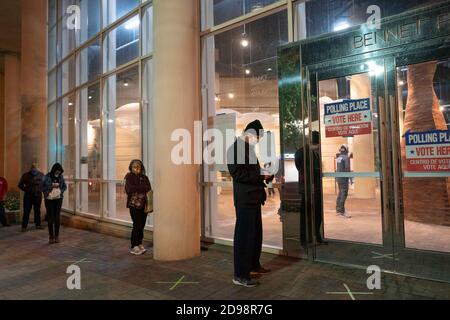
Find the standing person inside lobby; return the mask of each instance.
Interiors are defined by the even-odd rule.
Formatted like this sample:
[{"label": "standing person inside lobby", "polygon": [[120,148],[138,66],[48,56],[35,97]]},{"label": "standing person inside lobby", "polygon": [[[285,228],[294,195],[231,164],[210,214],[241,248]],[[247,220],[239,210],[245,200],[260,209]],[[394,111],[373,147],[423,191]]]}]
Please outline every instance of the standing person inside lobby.
[{"label": "standing person inside lobby", "polygon": [[[337,177],[336,180],[339,190],[337,199],[336,208],[337,215],[347,218],[351,218],[351,216],[346,212],[345,205],[348,195],[350,179],[349,177]],[[337,155],[336,164],[336,171],[339,173],[347,173],[351,172],[349,151],[347,146],[341,145],[339,152],[341,152]]]},{"label": "standing person inside lobby", "polygon": [[7,222],[5,211],[4,203],[8,189],[8,185],[7,180],[3,177],[0,176],[0,222],[4,227],[8,227],[10,226]]},{"label": "standing person inside lobby", "polygon": [[63,175],[64,171],[60,163],[56,163],[52,168],[50,172],[43,178],[42,185],[42,191],[44,194],[45,201],[45,205],[47,212],[48,218],[49,244],[59,243],[60,220],[60,216],[61,210],[64,194],[67,188]]},{"label": "standing person inside lobby", "polygon": [[130,253],[137,256],[143,254],[147,251],[143,245],[144,231],[148,215],[147,202],[148,200],[147,195],[151,190],[151,185],[149,179],[146,175],[146,170],[141,160],[133,160],[129,166],[129,172],[125,178],[125,190],[127,194],[127,208],[129,208],[131,217],[133,222],[133,228],[131,238],[131,249]]},{"label": "standing person inside lobby", "polygon": [[21,178],[17,187],[24,192],[23,209],[22,232],[26,231],[28,226],[30,213],[33,208],[34,211],[34,222],[36,229],[41,230],[44,228],[41,225],[41,215],[42,193],[41,187],[44,174],[37,169],[37,164],[32,164],[30,171],[26,172]]},{"label": "standing person inside lobby", "polygon": [[267,198],[264,181],[269,181],[273,176],[264,175],[261,168],[255,152],[255,147],[265,133],[261,121],[257,120],[248,125],[245,130],[243,136],[237,138],[235,142],[227,151],[227,163],[229,171],[233,179],[233,183],[234,203],[236,211],[236,222],[234,238],[234,273],[233,284],[249,287],[254,287],[258,285],[257,281],[251,278],[251,275],[265,274],[271,271],[262,267],[260,263],[260,259],[262,248],[263,235],[261,207],[264,205]]}]

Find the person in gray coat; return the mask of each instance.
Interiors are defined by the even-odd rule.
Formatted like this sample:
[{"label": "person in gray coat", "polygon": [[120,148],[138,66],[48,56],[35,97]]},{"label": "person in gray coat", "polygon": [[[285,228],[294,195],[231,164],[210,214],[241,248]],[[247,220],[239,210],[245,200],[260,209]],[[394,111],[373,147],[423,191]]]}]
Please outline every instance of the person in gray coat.
[{"label": "person in gray coat", "polygon": [[[337,214],[342,216],[346,218],[351,218],[351,216],[346,213],[345,205],[348,195],[350,179],[349,177],[337,177],[336,180],[338,187],[339,191],[336,204],[336,210]],[[337,172],[342,173],[351,172],[350,163],[349,151],[347,146],[343,145],[340,148],[340,153],[337,158]]]}]

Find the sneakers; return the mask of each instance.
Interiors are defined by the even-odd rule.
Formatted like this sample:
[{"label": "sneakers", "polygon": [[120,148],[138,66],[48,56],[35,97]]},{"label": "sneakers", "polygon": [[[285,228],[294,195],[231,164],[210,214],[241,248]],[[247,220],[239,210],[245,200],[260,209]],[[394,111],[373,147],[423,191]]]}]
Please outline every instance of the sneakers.
[{"label": "sneakers", "polygon": [[141,250],[142,254],[146,253],[147,252],[146,248],[142,245],[140,245],[137,247]]},{"label": "sneakers", "polygon": [[135,247],[129,252],[133,255],[138,256],[143,254],[145,252],[141,252],[143,251],[137,246]]},{"label": "sneakers", "polygon": [[251,279],[247,279],[239,278],[236,277],[232,279],[233,284],[246,287],[256,287],[259,283],[255,280]]},{"label": "sneakers", "polygon": [[351,217],[352,219],[352,216],[348,214],[344,211],[345,212],[337,212],[337,216],[339,216],[350,219]]},{"label": "sneakers", "polygon": [[49,240],[49,244],[51,245],[55,243],[55,239],[52,237],[50,237]]}]

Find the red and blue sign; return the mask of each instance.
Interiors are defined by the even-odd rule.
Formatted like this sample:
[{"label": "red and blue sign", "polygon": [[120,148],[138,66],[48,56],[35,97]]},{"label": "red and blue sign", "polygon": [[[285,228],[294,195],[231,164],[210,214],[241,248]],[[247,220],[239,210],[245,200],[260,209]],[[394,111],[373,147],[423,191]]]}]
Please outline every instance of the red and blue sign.
[{"label": "red and blue sign", "polygon": [[326,136],[327,138],[338,137],[352,137],[358,135],[372,134],[372,116],[370,102],[370,98],[365,99],[349,100],[344,100],[327,104],[325,104],[325,113],[324,117]]},{"label": "red and blue sign", "polygon": [[432,131],[420,132],[414,132],[408,131],[404,136],[406,143],[406,171],[411,172],[446,172],[450,171],[450,131],[446,130],[430,130]]}]

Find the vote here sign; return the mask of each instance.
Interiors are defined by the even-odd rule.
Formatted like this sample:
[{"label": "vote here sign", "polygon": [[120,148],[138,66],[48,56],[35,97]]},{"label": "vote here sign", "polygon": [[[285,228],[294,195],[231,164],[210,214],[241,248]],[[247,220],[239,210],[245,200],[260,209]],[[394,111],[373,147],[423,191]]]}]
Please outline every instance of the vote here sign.
[{"label": "vote here sign", "polygon": [[370,103],[370,98],[366,99],[350,100],[345,100],[338,102],[334,102],[329,104],[325,104],[325,113],[324,117],[326,133],[326,138],[339,137],[349,137],[357,135],[372,134],[372,117]]},{"label": "vote here sign", "polygon": [[450,131],[436,130],[424,132],[412,132],[408,131],[404,136],[406,140],[406,158],[407,166],[406,170],[410,172],[445,172],[450,171]]}]

